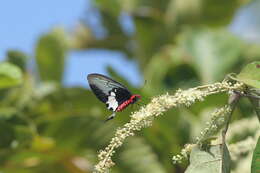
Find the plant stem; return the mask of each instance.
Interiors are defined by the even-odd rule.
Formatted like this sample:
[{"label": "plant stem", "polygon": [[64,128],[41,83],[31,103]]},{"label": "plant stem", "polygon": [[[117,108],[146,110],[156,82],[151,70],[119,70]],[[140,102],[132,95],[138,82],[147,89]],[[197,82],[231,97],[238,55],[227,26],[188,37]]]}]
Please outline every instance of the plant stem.
[{"label": "plant stem", "polygon": [[[222,161],[224,158],[224,154],[225,150],[224,152],[226,145],[226,134],[229,126],[230,120],[231,122],[232,115],[237,104],[241,96],[239,93],[234,92],[230,95],[229,99],[229,103],[231,110],[232,111],[228,114],[227,115],[227,119],[224,129],[222,131],[222,154],[221,152],[222,156]],[[222,171],[223,169],[223,161],[222,163]]]}]

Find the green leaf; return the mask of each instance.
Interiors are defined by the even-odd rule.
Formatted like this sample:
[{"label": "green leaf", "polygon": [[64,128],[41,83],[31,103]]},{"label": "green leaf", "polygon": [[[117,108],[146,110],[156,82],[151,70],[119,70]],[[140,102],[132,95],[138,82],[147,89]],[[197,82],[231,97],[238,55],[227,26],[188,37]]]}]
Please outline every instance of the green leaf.
[{"label": "green leaf", "polygon": [[5,62],[1,63],[0,64],[0,89],[5,88],[11,87],[14,86],[21,84],[22,80],[22,73],[20,69],[16,66],[12,64]]},{"label": "green leaf", "polygon": [[212,146],[207,150],[209,151],[204,151],[196,147],[192,149],[190,157],[190,164],[184,173],[229,173],[231,164],[228,148],[227,150],[226,144],[224,147],[224,155],[222,159],[222,145],[214,145],[216,146]]},{"label": "green leaf", "polygon": [[98,0],[96,0],[92,2],[96,3],[94,4],[98,6],[100,10],[107,11],[109,15],[110,14],[116,16],[118,16],[120,13],[121,8],[120,5],[120,1],[116,0],[106,1]]},{"label": "green leaf", "polygon": [[231,167],[231,159],[228,148],[227,147],[225,143],[222,149],[222,147],[222,145],[218,145],[221,146],[221,147],[219,147],[220,149],[221,154],[222,152],[222,160],[221,169],[222,169],[221,173],[230,173]]},{"label": "green leaf", "polygon": [[[203,23],[213,26],[221,26],[229,24],[233,18],[233,16],[239,7],[240,6],[243,4],[245,4],[246,1],[234,0],[230,1],[220,0],[204,0],[203,3],[202,7],[201,16],[200,16]],[[217,13],[218,15],[215,14]]]},{"label": "green leaf", "polygon": [[259,136],[257,144],[254,151],[252,160],[251,169],[251,173],[259,173],[260,171],[260,138]]},{"label": "green leaf", "polygon": [[40,77],[43,81],[54,81],[61,82],[61,81],[63,77],[64,65],[65,57],[67,50],[67,43],[64,32],[61,30],[55,30],[50,33],[41,36],[37,44],[36,49],[36,60]]},{"label": "green leaf", "polygon": [[12,117],[13,117],[13,114],[14,116],[17,111],[16,108],[12,107],[0,107],[0,119],[8,119]]},{"label": "green leaf", "polygon": [[9,50],[7,54],[7,58],[9,62],[18,66],[18,67],[24,71],[26,70],[26,65],[28,58],[28,56],[24,53],[22,51],[14,50]]},{"label": "green leaf", "polygon": [[180,38],[179,44],[183,52],[183,56],[186,56],[190,58],[190,62],[192,66],[196,69],[197,73],[204,84],[214,82],[223,79],[226,74],[230,72],[230,69],[236,65],[242,52],[242,48],[243,44],[235,37],[229,33],[223,30],[212,31],[204,29],[195,30],[184,32]]},{"label": "green leaf", "polygon": [[52,138],[48,137],[39,136],[35,136],[33,140],[32,147],[35,151],[42,151],[40,152],[48,151],[54,148],[55,144],[55,142]]},{"label": "green leaf", "polygon": [[253,62],[249,64],[244,68],[242,70],[237,76],[237,80],[242,82],[252,87],[259,88],[260,88],[260,61],[255,61],[257,62]]},{"label": "green leaf", "polygon": [[[257,115],[259,121],[260,123],[260,99],[258,98],[252,98],[248,97],[248,98],[253,106],[254,109]],[[257,91],[253,92],[252,91],[253,96],[255,96],[260,97],[260,91],[255,90]]]},{"label": "green leaf", "polygon": [[230,1],[220,0],[203,0],[205,1],[197,0],[171,0],[166,11],[166,17],[167,23],[168,23],[172,25],[174,24],[178,26],[175,27],[179,27],[184,24],[193,25],[202,24],[210,26],[219,26],[217,27],[225,26],[231,22],[233,18],[234,14],[236,14],[237,9],[242,5],[246,3],[246,1],[234,0]]}]

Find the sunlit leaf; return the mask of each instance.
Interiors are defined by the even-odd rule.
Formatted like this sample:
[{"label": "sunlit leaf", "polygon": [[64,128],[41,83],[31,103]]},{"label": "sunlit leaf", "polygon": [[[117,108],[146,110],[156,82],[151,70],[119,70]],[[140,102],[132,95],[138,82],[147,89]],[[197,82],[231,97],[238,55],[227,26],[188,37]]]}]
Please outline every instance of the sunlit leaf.
[{"label": "sunlit leaf", "polygon": [[8,119],[12,117],[17,111],[14,107],[0,107],[0,119]]},{"label": "sunlit leaf", "polygon": [[35,136],[33,140],[32,147],[35,151],[47,151],[51,149],[55,146],[55,142],[54,139],[50,138],[51,137]]},{"label": "sunlit leaf", "polygon": [[203,83],[210,83],[223,79],[226,73],[230,72],[230,70],[239,60],[239,56],[241,53],[242,42],[229,33],[225,31],[221,30],[213,31],[202,29],[204,30],[197,30],[190,32],[184,32],[179,44],[183,50],[183,56],[189,56],[191,61],[190,62],[194,67],[199,75]]},{"label": "sunlit leaf", "polygon": [[22,73],[20,69],[16,66],[12,64],[5,62],[1,63],[0,64],[0,89],[2,88],[6,88],[18,85],[22,83]]},{"label": "sunlit leaf", "polygon": [[245,67],[242,70],[237,76],[236,78],[240,81],[248,85],[256,88],[260,88],[260,61],[255,61],[257,62],[253,62],[249,64]]},{"label": "sunlit leaf", "polygon": [[67,43],[64,32],[61,30],[55,30],[52,32],[44,35],[39,38],[36,48],[36,60],[40,77],[43,81],[54,81],[61,82],[62,78],[63,78],[64,64],[65,58],[67,51]]}]

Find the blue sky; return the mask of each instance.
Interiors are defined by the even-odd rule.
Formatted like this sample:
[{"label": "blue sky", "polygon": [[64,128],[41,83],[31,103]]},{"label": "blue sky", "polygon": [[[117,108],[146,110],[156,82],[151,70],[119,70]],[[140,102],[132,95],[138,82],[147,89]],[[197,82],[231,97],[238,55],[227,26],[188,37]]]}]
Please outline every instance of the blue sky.
[{"label": "blue sky", "polygon": [[21,49],[27,52],[31,52],[36,39],[40,34],[49,30],[55,26],[63,26],[67,28],[70,28],[74,26],[79,18],[83,14],[86,4],[87,0],[77,0],[71,1],[53,0],[55,1],[47,0],[42,1],[28,0],[21,1],[13,0],[6,1],[2,1],[0,7],[0,19],[1,23],[0,32],[1,36],[0,47],[0,56],[3,57],[5,50],[10,48]]},{"label": "blue sky", "polygon": [[[5,52],[9,49],[18,49],[23,51],[32,56],[33,56],[34,45],[37,39],[42,33],[47,32],[53,28],[59,26],[64,27],[67,31],[71,31],[78,23],[79,20],[83,17],[86,12],[91,15],[90,0],[75,0],[71,1],[57,0],[43,0],[45,1],[27,0],[20,1],[14,0],[10,0],[6,1],[2,1],[0,5],[0,19],[1,23],[0,32],[0,59],[2,60],[5,56]],[[68,58],[65,79],[64,83],[68,86],[80,85],[81,86],[86,86],[86,75],[93,72],[106,74],[105,67],[107,65],[111,65],[134,85],[140,85],[142,81],[135,62],[126,59],[123,54],[117,52],[105,51],[100,51],[90,50],[92,51],[76,52],[70,52]],[[248,13],[248,11],[253,10],[248,6],[239,11],[235,17],[233,22],[230,26],[230,30],[244,38],[251,37],[254,32],[252,32],[252,28],[257,28],[252,26],[254,18],[252,18],[252,14]],[[95,19],[91,21],[95,24]],[[251,35],[246,35],[246,33],[250,33]],[[125,25],[129,25],[129,23],[125,23]]]},{"label": "blue sky", "polygon": [[[0,20],[2,24],[0,28],[0,58],[2,61],[8,49],[16,49],[21,50],[32,56],[33,56],[34,46],[37,39],[42,33],[47,32],[53,28],[59,26],[64,27],[67,31],[71,31],[77,24],[90,7],[89,0],[76,0],[72,1],[56,0],[45,0],[43,1],[27,0],[22,1],[12,0],[2,1],[0,7]],[[65,73],[65,79],[64,83],[68,86],[73,86],[78,85],[83,86],[87,86],[86,75],[93,72],[106,74],[105,68],[108,64],[112,66],[133,84],[138,85],[142,82],[135,62],[126,59],[123,54],[117,52],[105,51],[96,51],[92,50],[90,51],[78,51],[70,52],[67,61],[67,67]],[[95,19],[91,21],[95,24]]]}]

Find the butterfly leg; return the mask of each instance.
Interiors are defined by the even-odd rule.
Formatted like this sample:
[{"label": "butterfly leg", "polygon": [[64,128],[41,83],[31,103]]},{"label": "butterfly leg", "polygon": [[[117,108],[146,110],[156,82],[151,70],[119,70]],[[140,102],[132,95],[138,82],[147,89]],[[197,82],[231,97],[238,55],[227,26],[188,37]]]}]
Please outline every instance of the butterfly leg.
[{"label": "butterfly leg", "polygon": [[113,114],[108,117],[105,121],[106,122],[114,118],[116,114],[115,113],[114,111]]}]

